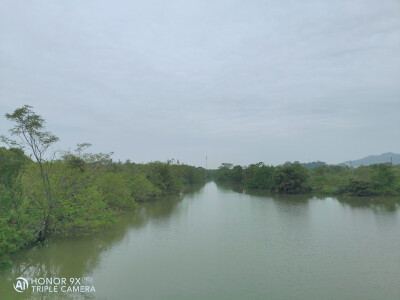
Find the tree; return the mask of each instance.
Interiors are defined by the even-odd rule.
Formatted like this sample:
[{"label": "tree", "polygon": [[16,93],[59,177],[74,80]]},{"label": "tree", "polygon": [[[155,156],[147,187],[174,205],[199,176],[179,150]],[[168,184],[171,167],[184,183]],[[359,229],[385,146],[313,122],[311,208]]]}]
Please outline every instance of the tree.
[{"label": "tree", "polygon": [[216,170],[216,174],[215,175],[216,181],[221,182],[229,182],[232,180],[231,175],[232,171],[230,170],[233,168],[233,164],[229,163],[222,163],[220,167]]},{"label": "tree", "polygon": [[244,174],[244,183],[246,188],[253,189],[271,190],[273,185],[273,181],[274,167],[268,166],[261,162],[256,164],[252,164],[245,169]]},{"label": "tree", "polygon": [[307,184],[308,176],[307,169],[302,166],[298,163],[293,164],[288,164],[281,167],[277,169],[273,176],[274,184],[274,190],[275,190],[281,193],[303,193],[311,190]]},{"label": "tree", "polygon": [[27,160],[22,150],[15,148],[6,149],[0,146],[0,217],[7,215],[12,209],[16,209],[21,202],[16,200],[21,200],[19,196],[21,189],[20,183],[18,175],[23,168]]},{"label": "tree", "polygon": [[372,183],[375,188],[386,194],[391,194],[392,190],[392,188],[396,180],[395,173],[394,173],[392,165],[386,164],[379,164],[375,165],[372,165],[372,169],[374,170],[374,173],[371,179],[372,179]]},{"label": "tree", "polygon": [[133,208],[137,205],[133,198],[130,194],[130,190],[127,181],[121,173],[116,173],[108,172],[102,176],[101,181],[101,186],[100,188],[106,202],[109,206],[116,209],[120,209]]},{"label": "tree", "polygon": [[161,193],[160,189],[156,187],[147,179],[145,175],[139,173],[134,175],[130,178],[130,186],[131,194],[133,198],[136,202],[142,202],[147,201],[152,198],[156,197],[161,194]]},{"label": "tree", "polygon": [[232,172],[232,180],[236,183],[241,183],[243,178],[243,167],[239,165],[237,165],[233,167]]},{"label": "tree", "polygon": [[43,118],[32,111],[32,106],[26,105],[17,109],[11,114],[7,114],[5,115],[7,119],[15,123],[14,127],[9,130],[10,134],[19,138],[19,140],[13,140],[4,136],[1,136],[1,141],[15,147],[23,149],[28,148],[30,151],[39,168],[42,185],[44,192],[46,201],[45,205],[40,204],[42,215],[42,222],[41,227],[38,232],[40,240],[44,240],[46,238],[49,226],[50,218],[57,201],[52,196],[52,187],[50,183],[49,176],[52,166],[52,161],[54,160],[55,152],[53,152],[49,159],[46,160],[46,155],[50,147],[59,140],[55,135],[45,129],[45,122]]}]

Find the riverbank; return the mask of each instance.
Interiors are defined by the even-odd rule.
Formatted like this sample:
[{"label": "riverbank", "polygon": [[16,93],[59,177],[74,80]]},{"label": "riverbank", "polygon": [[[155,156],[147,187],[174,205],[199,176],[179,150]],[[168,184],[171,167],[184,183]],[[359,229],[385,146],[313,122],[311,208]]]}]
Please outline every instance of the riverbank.
[{"label": "riverbank", "polygon": [[245,189],[254,190],[261,190],[284,194],[299,194],[310,193],[321,196],[400,196],[400,166],[393,166],[389,164],[379,164],[368,166],[361,166],[357,168],[352,168],[345,166],[322,166],[312,169],[308,169],[298,163],[293,163],[275,167],[266,165],[262,163],[258,163],[243,167],[230,164],[224,164],[218,169],[212,172],[216,182],[232,184]]},{"label": "riverbank", "polygon": [[45,128],[45,120],[33,111],[31,106],[25,105],[13,112],[5,114],[6,118],[13,123],[13,127],[9,130],[10,136],[0,136],[0,141],[7,144],[9,148],[0,147],[0,266],[11,264],[10,256],[20,250],[45,241],[50,237],[57,237],[79,233],[90,233],[102,230],[117,221],[118,215],[125,211],[137,209],[139,203],[168,195],[175,195],[181,193],[186,185],[205,182],[206,176],[205,169],[182,164],[172,159],[166,162],[134,163],[128,160],[124,163],[112,161],[112,153],[90,153],[86,151],[91,145],[87,143],[78,144],[74,151],[53,150],[59,138]]},{"label": "riverbank", "polygon": [[177,163],[173,161],[138,164],[130,162],[114,162],[108,154],[75,153],[67,152],[56,161],[47,161],[42,165],[46,170],[46,178],[51,188],[51,196],[47,196],[41,180],[41,166],[29,158],[19,149],[0,148],[0,175],[1,179],[0,202],[0,265],[4,266],[12,263],[10,256],[22,249],[30,247],[45,240],[49,237],[61,237],[69,235],[84,234],[98,232],[118,221],[118,217],[125,212],[138,209],[139,204],[170,195],[178,195],[186,190],[188,186],[195,184],[205,184],[205,169]]}]

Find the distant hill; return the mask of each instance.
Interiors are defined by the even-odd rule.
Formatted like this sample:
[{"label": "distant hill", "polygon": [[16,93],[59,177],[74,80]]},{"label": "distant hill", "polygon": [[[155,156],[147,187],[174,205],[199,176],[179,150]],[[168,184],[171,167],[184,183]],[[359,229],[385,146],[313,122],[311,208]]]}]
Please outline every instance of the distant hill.
[{"label": "distant hill", "polygon": [[314,162],[306,163],[302,163],[302,166],[307,168],[310,169],[318,168],[319,167],[328,165],[325,163],[327,162],[316,161]]},{"label": "distant hill", "polygon": [[357,167],[362,165],[367,166],[372,164],[389,163],[392,161],[393,165],[400,165],[400,154],[393,153],[391,152],[387,152],[389,153],[385,153],[378,155],[371,155],[361,159],[351,161],[347,161],[340,164],[338,165],[345,165],[350,166]]}]

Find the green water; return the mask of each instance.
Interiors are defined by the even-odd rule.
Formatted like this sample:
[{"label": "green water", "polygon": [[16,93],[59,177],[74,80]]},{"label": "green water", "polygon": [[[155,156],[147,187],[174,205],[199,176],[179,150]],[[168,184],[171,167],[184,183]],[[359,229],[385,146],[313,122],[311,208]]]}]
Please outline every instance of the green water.
[{"label": "green water", "polygon": [[[314,198],[307,196],[270,196],[259,193],[251,195],[237,192],[209,183],[202,188],[184,196],[164,199],[142,205],[139,212],[126,214],[121,222],[97,236],[53,240],[43,247],[27,250],[15,257],[15,264],[10,269],[2,270],[0,280],[0,299],[161,299],[364,299],[400,299],[400,211],[396,202],[389,200]],[[21,276],[26,278],[53,277],[91,277],[96,291],[91,293],[32,293],[29,289],[19,294],[12,288],[16,278]]]}]

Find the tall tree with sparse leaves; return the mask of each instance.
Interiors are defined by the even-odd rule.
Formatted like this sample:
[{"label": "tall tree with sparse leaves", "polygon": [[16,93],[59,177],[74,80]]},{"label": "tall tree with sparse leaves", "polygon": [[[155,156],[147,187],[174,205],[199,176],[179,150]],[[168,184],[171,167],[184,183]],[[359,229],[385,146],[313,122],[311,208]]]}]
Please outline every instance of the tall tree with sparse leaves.
[{"label": "tall tree with sparse leaves", "polygon": [[14,147],[18,147],[22,149],[28,149],[31,153],[31,157],[36,161],[40,171],[41,180],[45,195],[45,205],[41,204],[42,218],[42,222],[41,227],[38,231],[39,238],[43,240],[47,235],[49,227],[50,217],[54,208],[55,208],[56,202],[52,194],[52,186],[49,179],[50,174],[55,155],[55,151],[49,154],[50,147],[59,140],[55,135],[48,131],[46,131],[44,119],[33,111],[31,106],[27,105],[17,109],[12,114],[6,113],[6,118],[16,124],[9,131],[11,135],[18,138],[18,140],[14,140],[5,136],[1,136],[1,141]]}]

